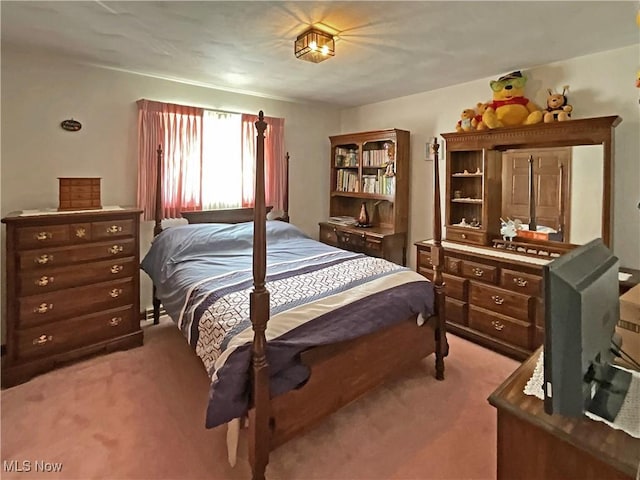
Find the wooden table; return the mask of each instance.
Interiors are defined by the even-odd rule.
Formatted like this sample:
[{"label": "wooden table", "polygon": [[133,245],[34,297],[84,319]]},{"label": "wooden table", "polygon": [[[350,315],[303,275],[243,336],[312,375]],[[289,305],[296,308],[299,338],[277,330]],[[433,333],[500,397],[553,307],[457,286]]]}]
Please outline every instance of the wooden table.
[{"label": "wooden table", "polygon": [[498,428],[497,480],[524,479],[560,479],[601,480],[635,479],[640,465],[640,441],[621,431],[611,428],[605,424],[585,417],[573,419],[557,415],[547,415],[544,411],[544,402],[536,397],[524,394],[523,389],[533,372],[541,349],[539,349],[518,368],[488,399],[490,404],[497,408]]}]

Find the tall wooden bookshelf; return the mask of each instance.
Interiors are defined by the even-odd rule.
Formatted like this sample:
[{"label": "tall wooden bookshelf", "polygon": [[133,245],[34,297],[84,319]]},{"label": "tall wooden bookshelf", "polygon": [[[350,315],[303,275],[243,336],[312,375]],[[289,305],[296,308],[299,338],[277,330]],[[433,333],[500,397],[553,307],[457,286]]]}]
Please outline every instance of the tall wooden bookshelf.
[{"label": "tall wooden bookshelf", "polygon": [[369,216],[371,227],[361,227],[332,223],[328,221],[320,223],[320,240],[331,245],[388,259],[397,263],[406,264],[406,246],[408,226],[410,132],[397,129],[380,130],[331,136],[329,211],[330,217],[353,217],[357,219],[364,203]]}]

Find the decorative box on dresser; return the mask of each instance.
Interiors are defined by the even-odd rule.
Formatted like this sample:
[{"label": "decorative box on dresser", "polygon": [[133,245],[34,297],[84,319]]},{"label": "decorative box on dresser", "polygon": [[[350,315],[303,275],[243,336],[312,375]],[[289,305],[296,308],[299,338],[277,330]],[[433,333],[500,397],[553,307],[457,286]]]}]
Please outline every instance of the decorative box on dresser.
[{"label": "decorative box on dresser", "polygon": [[[543,266],[576,246],[598,236],[611,248],[612,242],[612,202],[614,150],[614,129],[621,121],[620,117],[611,116],[482,131],[442,134],[446,141],[445,237],[443,274],[445,283],[447,327],[451,332],[523,361],[544,342],[544,305]],[[415,242],[417,250],[416,270],[432,279],[431,240]],[[501,218],[519,219],[530,228],[511,240],[500,237]],[[547,237],[537,230],[542,224],[558,231]],[[580,184],[579,179],[590,183]]]},{"label": "decorative box on dresser", "polygon": [[410,132],[398,129],[381,130],[331,136],[329,212],[330,217],[358,217],[364,205],[369,215],[370,226],[363,228],[353,225],[344,225],[328,222],[319,222],[319,241],[348,250],[361,252],[371,256],[381,257],[399,264],[406,264],[407,233],[408,229]]},{"label": "decorative box on dresser", "polygon": [[142,345],[143,337],[140,325],[139,300],[139,223],[141,210],[118,208],[71,213],[11,214],[1,220],[6,226],[6,279],[7,283],[6,320],[6,353],[2,362],[2,386],[7,387],[23,382],[58,365],[91,354]]}]

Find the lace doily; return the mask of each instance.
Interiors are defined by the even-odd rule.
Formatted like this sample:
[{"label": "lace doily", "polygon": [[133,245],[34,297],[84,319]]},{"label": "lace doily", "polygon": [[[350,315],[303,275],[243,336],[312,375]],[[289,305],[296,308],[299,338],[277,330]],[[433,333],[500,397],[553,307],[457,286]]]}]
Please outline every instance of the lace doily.
[{"label": "lace doily", "polygon": [[[591,419],[602,422],[613,428],[624,431],[635,438],[640,438],[640,372],[629,370],[619,366],[615,367],[633,374],[630,386],[622,406],[613,423],[606,420],[590,412],[585,412],[585,415]],[[527,395],[534,396],[544,401],[543,383],[544,385],[544,368],[543,353],[541,352],[532,375],[525,386],[523,392]]]}]

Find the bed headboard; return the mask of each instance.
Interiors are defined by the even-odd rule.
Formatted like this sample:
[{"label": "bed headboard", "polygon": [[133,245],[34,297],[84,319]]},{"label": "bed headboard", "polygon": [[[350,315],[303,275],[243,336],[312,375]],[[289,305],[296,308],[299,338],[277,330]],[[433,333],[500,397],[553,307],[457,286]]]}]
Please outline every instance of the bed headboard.
[{"label": "bed headboard", "polygon": [[[254,217],[254,208],[250,207],[244,208],[218,210],[209,210],[197,211],[181,212],[181,216],[187,220],[189,224],[210,223],[240,223],[253,221]],[[267,206],[266,209],[267,214],[272,210],[273,206]]]}]

